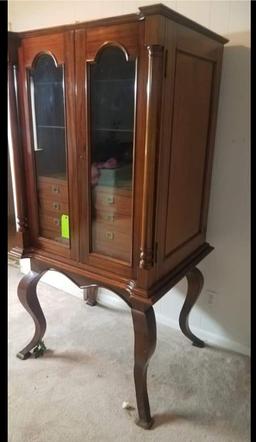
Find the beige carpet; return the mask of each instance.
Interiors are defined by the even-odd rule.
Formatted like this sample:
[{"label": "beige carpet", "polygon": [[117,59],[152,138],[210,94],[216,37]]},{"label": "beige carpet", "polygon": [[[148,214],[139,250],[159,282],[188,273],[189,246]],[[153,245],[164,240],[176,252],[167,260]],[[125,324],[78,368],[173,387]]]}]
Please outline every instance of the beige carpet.
[{"label": "beige carpet", "polygon": [[16,290],[19,281],[22,276],[17,268],[9,266],[9,429],[8,442],[79,442],[96,441],[137,442],[141,441],[200,442],[249,441],[250,381],[250,360],[245,356],[213,348],[197,349],[180,333],[163,326],[158,326],[158,344],[150,365],[148,375],[149,394],[152,414],[156,420],[152,430],[144,430],[133,424],[137,412],[122,409],[122,404],[125,400],[135,407],[135,396],[132,372],[133,368],[133,338],[132,321],[129,312],[103,306],[89,307],[81,300],[42,283],[38,285],[39,298],[47,319],[48,326],[44,340],[48,350],[43,357],[22,361],[15,357],[32,336],[34,327],[32,321],[17,299]]}]

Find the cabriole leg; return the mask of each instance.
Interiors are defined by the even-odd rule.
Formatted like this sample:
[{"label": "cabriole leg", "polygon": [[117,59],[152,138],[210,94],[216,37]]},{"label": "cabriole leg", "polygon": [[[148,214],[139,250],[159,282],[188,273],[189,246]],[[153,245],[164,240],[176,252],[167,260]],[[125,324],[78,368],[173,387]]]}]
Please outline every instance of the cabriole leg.
[{"label": "cabriole leg", "polygon": [[151,307],[145,312],[132,309],[132,314],[135,340],[134,351],[134,376],[136,395],[138,412],[139,418],[136,423],[143,428],[148,429],[152,426],[153,422],[150,411],[147,388],[147,370],[149,361],[156,347],[156,322],[153,307]]},{"label": "cabriole leg", "polygon": [[23,360],[28,359],[31,355],[31,350],[37,347],[36,351],[38,355],[41,351],[41,355],[45,349],[42,339],[45,333],[46,329],[46,320],[38,300],[36,291],[36,287],[39,280],[42,275],[41,273],[37,273],[31,270],[28,274],[23,277],[18,286],[18,297],[21,303],[26,310],[31,316],[35,324],[35,332],[33,337],[30,343],[22,350],[17,354],[17,357]]},{"label": "cabriole leg", "polygon": [[191,332],[188,321],[190,312],[192,308],[196,302],[199,296],[203,286],[204,281],[203,276],[200,270],[195,267],[186,274],[188,285],[187,293],[185,301],[180,314],[179,321],[180,326],[181,330],[186,337],[191,340],[193,345],[199,347],[204,347],[205,345],[203,341],[198,338]]},{"label": "cabriole leg", "polygon": [[90,286],[88,287],[83,289],[84,291],[84,302],[85,300],[87,304],[91,306],[95,306],[97,303],[97,299],[98,287],[96,286]]}]

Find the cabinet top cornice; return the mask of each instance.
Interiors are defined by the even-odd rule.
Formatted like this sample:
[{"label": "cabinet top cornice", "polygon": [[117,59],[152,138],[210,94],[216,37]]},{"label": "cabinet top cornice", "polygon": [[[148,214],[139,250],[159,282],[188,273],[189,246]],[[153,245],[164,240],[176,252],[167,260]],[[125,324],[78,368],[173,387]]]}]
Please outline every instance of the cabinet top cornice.
[{"label": "cabinet top cornice", "polygon": [[148,16],[161,15],[168,18],[172,21],[181,24],[223,44],[227,43],[229,40],[212,31],[190,19],[178,13],[165,5],[160,3],[154,5],[139,7],[139,12],[137,13],[105,18],[78,23],[38,29],[27,31],[17,32],[10,32],[7,34],[21,38],[26,38],[44,35],[46,34],[53,33],[76,30],[84,28],[89,28],[99,26],[105,26],[122,24],[131,22],[142,21]]}]

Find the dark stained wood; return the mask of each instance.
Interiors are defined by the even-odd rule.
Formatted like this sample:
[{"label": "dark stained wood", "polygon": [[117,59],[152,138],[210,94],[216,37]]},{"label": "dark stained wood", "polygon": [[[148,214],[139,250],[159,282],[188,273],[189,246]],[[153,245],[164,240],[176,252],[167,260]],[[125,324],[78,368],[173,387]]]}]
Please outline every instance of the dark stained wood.
[{"label": "dark stained wood", "polygon": [[204,281],[203,276],[201,272],[198,268],[194,268],[187,272],[186,276],[188,284],[188,286],[186,298],[180,314],[179,321],[180,326],[181,330],[187,338],[191,340],[193,345],[201,348],[205,346],[204,342],[195,336],[191,331],[189,325],[189,314],[199,296],[203,286]]},{"label": "dark stained wood", "polygon": [[68,211],[68,202],[66,201],[61,201],[57,198],[55,198],[51,196],[49,198],[48,196],[44,198],[41,197],[40,202],[40,210],[43,212],[50,212],[53,214],[60,214],[67,213]]},{"label": "dark stained wood", "polygon": [[21,38],[28,38],[32,36],[40,36],[62,32],[99,26],[103,26],[123,24],[141,21],[152,16],[166,17],[177,23],[181,24],[223,44],[227,43],[229,40],[221,36],[188,18],[182,15],[162,4],[156,4],[154,5],[139,7],[140,13],[134,14],[129,14],[113,17],[109,17],[102,19],[94,20],[73,24],[32,30],[16,33]]},{"label": "dark stained wood", "polygon": [[139,23],[129,23],[125,24],[105,27],[105,26],[93,28],[87,30],[87,61],[91,60],[95,60],[97,54],[103,45],[105,45],[111,42],[116,42],[123,46],[128,54],[130,58],[137,57],[138,49]]},{"label": "dark stained wood", "polygon": [[40,198],[44,199],[48,199],[61,201],[66,202],[68,201],[68,188],[66,180],[54,177],[40,176],[38,178],[38,191]]},{"label": "dark stained wood", "polygon": [[201,260],[215,249],[208,244],[209,243],[205,243],[196,250],[185,259],[176,266],[166,275],[159,280],[148,289],[142,289],[135,286],[132,292],[131,298],[132,302],[141,298],[142,298],[142,302],[146,302],[143,296],[148,297],[152,305],[153,305],[182,279],[190,269],[197,265]]},{"label": "dark stained wood", "polygon": [[46,330],[46,321],[42,310],[37,297],[36,288],[39,281],[43,273],[38,273],[31,271],[23,277],[19,284],[18,289],[18,296],[20,301],[23,306],[33,319],[35,326],[35,332],[33,337],[31,341],[17,354],[18,358],[25,360],[31,356],[31,351],[41,342]]},{"label": "dark stained wood", "polygon": [[[166,77],[164,87],[163,116],[161,130],[159,161],[157,208],[157,226],[156,230],[158,246],[158,259],[154,282],[167,274],[188,256],[204,244],[206,235],[206,223],[208,208],[211,171],[213,158],[214,136],[216,125],[217,102],[220,80],[220,70],[223,46],[214,40],[204,38],[198,33],[179,24],[166,26],[166,41],[165,45],[167,49]],[[195,132],[195,127],[199,124],[200,128]],[[180,68],[184,62],[187,67]],[[193,93],[198,87],[198,94]],[[200,78],[200,85],[196,84]]]},{"label": "dark stained wood", "polygon": [[227,43],[229,40],[221,36],[199,24],[162,4],[156,4],[147,6],[139,7],[139,9],[144,17],[147,17],[153,15],[159,15],[164,16],[168,18],[172,21],[185,26],[194,30],[203,35],[201,37],[205,36],[217,41],[223,44]]},{"label": "dark stained wood", "polygon": [[206,237],[207,225],[207,221],[208,217],[210,196],[210,190],[212,175],[214,153],[215,139],[217,120],[218,102],[219,98],[220,86],[221,73],[223,52],[223,46],[218,48],[217,60],[214,66],[214,72],[212,86],[211,109],[211,113],[209,118],[208,135],[208,148],[206,153],[206,157],[204,175],[204,184],[202,201],[201,212],[201,225],[204,238]]},{"label": "dark stained wood", "polygon": [[68,200],[69,206],[69,218],[70,240],[70,255],[71,259],[78,261],[79,257],[79,210],[77,198],[79,186],[77,179],[78,170],[77,163],[77,155],[76,122],[76,103],[75,99],[76,91],[75,62],[74,31],[64,33],[64,54],[65,62],[64,66],[65,82],[65,103],[66,125],[66,158],[68,181],[68,192],[69,196]]},{"label": "dark stained wood", "polygon": [[29,38],[31,39],[23,39],[23,50],[24,55],[23,62],[25,67],[31,67],[36,57],[41,53],[49,53],[53,55],[59,65],[64,63],[64,33],[59,34],[48,34],[44,36]]},{"label": "dark stained wood", "polygon": [[161,111],[160,107],[161,101],[161,83],[163,75],[163,47],[158,45],[147,46],[148,52],[148,83],[147,81],[148,94],[146,116],[146,128],[145,151],[144,180],[143,186],[144,192],[142,202],[142,229],[141,236],[140,259],[139,265],[141,269],[149,269],[153,266],[153,262],[156,256],[154,256],[155,246],[154,241],[155,215],[156,199],[155,195],[156,183],[155,185],[158,162],[157,159],[157,148],[159,140],[159,123],[161,115]]},{"label": "dark stained wood", "polygon": [[77,225],[76,229],[79,236],[79,262],[85,262],[89,252],[89,203],[87,186],[88,188],[88,176],[89,170],[87,154],[87,134],[88,130],[87,125],[87,110],[85,101],[86,97],[87,85],[86,52],[86,35],[85,30],[82,29],[75,32],[75,61],[76,83],[76,119],[77,165],[77,189],[79,189],[80,197],[78,203],[79,207]]},{"label": "dark stained wood", "polygon": [[[95,305],[98,286],[111,290],[123,299],[132,310],[135,338],[135,355],[134,376],[139,418],[138,425],[148,429],[152,424],[147,391],[147,366],[156,346],[156,327],[153,305],[186,275],[188,280],[188,292],[180,317],[180,325],[184,334],[197,346],[203,346],[203,342],[194,336],[189,327],[188,316],[200,293],[203,282],[201,272],[194,267],[214,249],[206,241],[207,220],[223,47],[225,39],[162,5],[154,5],[140,8],[140,13],[120,17],[10,35],[10,57],[17,64],[18,35],[21,39],[18,63],[18,101],[14,93],[14,78],[10,68],[11,100],[14,105],[11,118],[14,144],[19,147],[19,127],[22,128],[22,149],[15,149],[15,177],[20,188],[18,192],[22,251],[24,257],[30,257],[32,273],[21,281],[19,290],[21,301],[32,316],[36,325],[36,333],[30,344],[19,354],[23,358],[29,356],[32,348],[40,343],[45,330],[45,320],[36,296],[36,285],[41,275],[50,268],[63,273],[84,290],[84,296],[90,305]],[[91,225],[90,146],[90,108],[89,67],[107,45],[118,46],[124,53],[126,58],[136,61],[133,187],[129,190],[116,191],[110,207],[106,198],[112,188],[98,187],[94,196],[96,200],[93,226]],[[38,54],[45,52],[53,54],[58,63],[63,63],[65,68],[65,105],[67,125],[67,182],[56,201],[52,199],[51,188],[40,185],[37,193],[34,155],[32,146],[30,102],[27,87],[27,70],[31,68]],[[39,236],[39,200],[44,232],[56,232],[54,224],[55,214],[69,205],[71,235],[70,246]],[[92,247],[92,232],[94,228],[96,247]],[[112,238],[115,246],[110,250]],[[120,251],[119,257],[112,252]]]},{"label": "dark stained wood", "polygon": [[167,19],[162,15],[153,15],[151,16],[147,16],[145,20],[145,45],[150,46],[155,45],[164,46],[165,42],[166,27]]},{"label": "dark stained wood", "polygon": [[143,147],[145,146],[146,126],[146,117],[147,83],[148,52],[145,43],[145,23],[140,21],[139,28],[138,47],[137,68],[135,88],[137,96],[136,99],[134,132],[135,130],[133,158],[134,156],[133,183],[133,254],[132,258],[133,268],[133,274],[130,276],[131,280],[141,280],[142,284],[147,281],[147,277],[146,272],[140,270],[139,265],[140,255],[139,251],[141,240],[141,233],[142,225],[141,221],[142,217],[142,202],[144,190],[143,187],[144,176],[143,172],[145,167],[145,152]]},{"label": "dark stained wood", "polygon": [[28,38],[36,36],[40,36],[57,33],[69,31],[84,30],[85,28],[89,28],[93,27],[115,25],[124,24],[141,21],[144,19],[139,13],[135,14],[133,13],[131,14],[122,15],[120,16],[110,17],[83,22],[73,24],[63,25],[52,27],[31,30],[29,31],[24,31],[17,33],[11,33],[16,35],[20,38]]},{"label": "dark stained wood", "polygon": [[153,422],[150,411],[147,388],[147,370],[149,361],[155,350],[156,344],[156,322],[153,307],[150,307],[147,311],[143,312],[132,308],[132,314],[134,330],[134,376],[136,395],[139,419],[136,423],[143,428],[148,429],[152,426]]},{"label": "dark stained wood", "polygon": [[95,189],[94,194],[95,192],[95,205],[96,209],[101,210],[107,210],[107,211],[111,210],[112,212],[122,214],[127,216],[131,214],[132,204],[131,191],[124,188],[117,188],[110,186],[102,186],[98,185]]},{"label": "dark stained wood", "polygon": [[170,148],[171,152],[169,174],[167,209],[166,221],[167,225],[165,243],[165,256],[167,257],[176,249],[192,238],[201,233],[202,229],[201,222],[201,213],[203,190],[207,139],[208,135],[209,115],[211,100],[213,69],[213,63],[182,52],[176,51],[175,80],[175,92],[173,105],[174,107],[172,129],[172,136]]},{"label": "dark stained wood", "polygon": [[[129,300],[129,287],[127,287],[127,283],[122,277],[114,289],[111,280],[106,276],[110,273],[105,271],[105,276],[99,279],[98,278],[97,273],[93,274],[86,274],[81,266],[79,272],[79,264],[75,264],[74,267],[67,265],[63,264],[63,260],[62,256],[58,266],[56,259],[48,261],[48,259],[42,254],[41,258],[37,252],[37,257],[35,260],[32,256],[31,263],[31,269],[38,273],[46,272],[48,270],[53,269],[57,271],[66,275],[70,280],[76,284],[82,289],[86,288],[88,286],[95,286],[102,287],[113,291],[125,301],[130,308],[131,304]],[[97,283],[98,279],[101,282],[99,284]],[[148,303],[147,308],[152,304]],[[52,264],[54,261],[54,267]]]}]

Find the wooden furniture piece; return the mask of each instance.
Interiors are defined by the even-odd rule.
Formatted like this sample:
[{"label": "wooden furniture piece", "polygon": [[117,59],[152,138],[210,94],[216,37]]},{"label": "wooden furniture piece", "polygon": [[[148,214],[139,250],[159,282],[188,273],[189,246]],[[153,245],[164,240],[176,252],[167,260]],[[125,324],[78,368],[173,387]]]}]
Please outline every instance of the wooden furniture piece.
[{"label": "wooden furniture piece", "polygon": [[203,276],[196,266],[213,248],[205,240],[223,47],[227,40],[162,5],[140,7],[140,13],[84,23],[19,33],[10,33],[9,54],[9,94],[11,127],[10,140],[12,165],[16,186],[16,210],[18,229],[18,242],[12,253],[16,256],[31,258],[31,272],[22,279],[18,287],[18,297],[35,322],[35,334],[32,340],[18,355],[22,360],[28,358],[34,348],[41,347],[46,327],[46,321],[37,298],[36,287],[42,275],[49,269],[60,271],[85,290],[85,300],[95,306],[98,286],[108,288],[121,297],[131,308],[135,335],[134,376],[140,427],[149,428],[152,424],[147,389],[147,366],[156,346],[156,326],[153,305],[186,275],[188,282],[188,293],[179,318],[181,330],[197,347],[205,344],[190,331],[188,320],[189,313],[202,289]]}]

